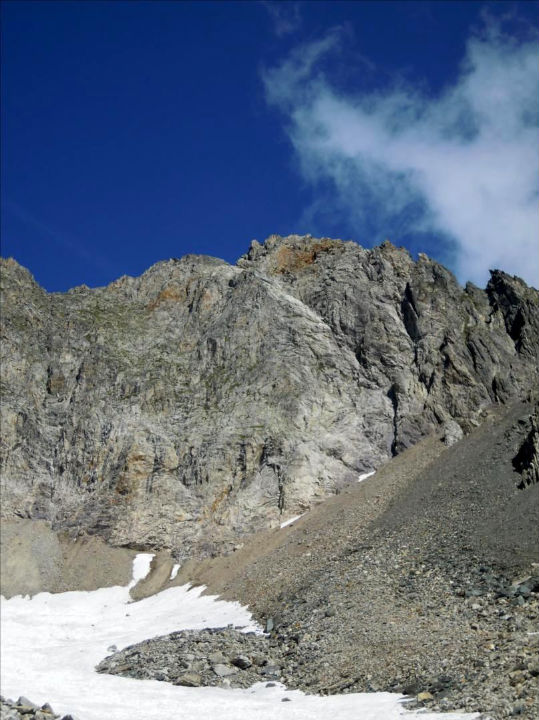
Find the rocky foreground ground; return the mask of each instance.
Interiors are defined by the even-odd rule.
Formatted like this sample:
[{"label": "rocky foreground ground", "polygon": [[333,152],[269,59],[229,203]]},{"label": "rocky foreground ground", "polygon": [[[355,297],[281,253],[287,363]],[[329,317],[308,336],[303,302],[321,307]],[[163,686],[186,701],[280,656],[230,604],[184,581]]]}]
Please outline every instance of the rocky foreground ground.
[{"label": "rocky foreground ground", "polygon": [[78,720],[71,715],[62,715],[56,714],[50,704],[46,703],[40,706],[22,696],[15,702],[9,699],[6,699],[0,696],[0,716],[1,720]]},{"label": "rocky foreground ground", "polygon": [[[376,475],[318,506],[289,527],[257,536],[230,556],[182,568],[178,583],[190,579],[208,584],[210,591],[247,603],[268,631],[267,637],[243,636],[233,629],[199,633],[176,633],[128,648],[104,660],[98,670],[136,677],[150,677],[178,684],[244,686],[256,680],[283,681],[287,686],[321,694],[390,690],[410,695],[410,706],[421,705],[433,710],[463,710],[480,712],[491,718],[537,717],[539,662],[539,612],[538,483],[523,484],[518,458],[533,435],[533,407],[519,403],[508,410],[496,410],[471,436],[448,448],[434,435],[381,468]],[[533,469],[533,452],[527,463]]]},{"label": "rocky foreground ground", "polygon": [[[423,706],[433,710],[454,710],[481,711],[487,708],[489,717],[533,717],[537,707],[537,686],[539,674],[539,636],[535,631],[539,614],[539,576],[531,577],[520,583],[508,586],[501,577],[483,576],[467,591],[455,619],[455,636],[452,643],[446,642],[446,657],[436,660],[430,655],[430,666],[418,666],[415,675],[405,668],[400,675],[368,672],[372,668],[340,670],[340,680],[324,689],[324,693],[347,692],[354,690],[391,690],[410,695],[409,708]],[[184,631],[136,644],[103,660],[96,671],[142,679],[154,679],[188,687],[211,686],[247,688],[257,682],[284,682],[287,686],[313,690],[312,668],[321,665],[318,656],[324,643],[322,636],[304,632],[293,635],[277,631],[262,636],[232,628],[198,631]],[[468,625],[483,645],[479,653],[473,639],[465,640],[458,624]],[[336,613],[332,606],[321,610],[327,630],[332,632]],[[332,659],[329,654],[322,664],[321,680]],[[393,635],[393,628],[388,628],[387,636]]]},{"label": "rocky foreground ground", "polygon": [[[539,508],[537,411],[531,403],[518,403],[508,408],[492,408],[477,431],[448,448],[439,434],[431,436],[380,468],[375,475],[342,491],[285,528],[257,534],[227,556],[186,563],[173,583],[168,580],[173,559],[158,553],[149,576],[132,591],[135,599],[187,581],[207,584],[208,591],[248,604],[267,632],[263,635],[243,634],[240,628],[178,632],[119,650],[101,662],[96,670],[138,678],[151,678],[186,686],[248,687],[255,682],[284,682],[288,687],[321,694],[387,690],[408,694],[411,708],[475,711],[495,720],[508,717],[536,718],[539,671]],[[68,554],[57,553],[62,568],[92,565],[98,557],[125,573],[133,553],[117,556],[89,539],[79,539]],[[18,720],[22,717],[46,720],[57,716],[22,699],[17,703],[2,700],[2,720]],[[3,539],[13,560],[24,566],[29,550],[12,527]],[[38,545],[46,536],[40,524],[31,540]],[[13,566],[4,564],[8,579]],[[27,537],[26,521],[21,533]]]}]

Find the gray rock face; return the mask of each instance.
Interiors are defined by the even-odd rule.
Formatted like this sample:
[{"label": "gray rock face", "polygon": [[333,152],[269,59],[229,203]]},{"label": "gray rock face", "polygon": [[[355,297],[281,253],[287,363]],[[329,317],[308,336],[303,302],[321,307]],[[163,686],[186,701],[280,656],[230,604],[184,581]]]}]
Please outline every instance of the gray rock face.
[{"label": "gray rock face", "polygon": [[450,420],[444,424],[444,434],[443,441],[446,446],[451,446],[460,440],[464,435],[462,429],[458,423],[452,420]]},{"label": "gray rock face", "polygon": [[337,240],[272,236],[262,245],[255,241],[235,266],[205,256],[191,256],[159,263],[138,278],[124,277],[104,288],[76,288],[64,294],[47,294],[15,260],[2,261],[2,514],[47,519],[57,528],[100,535],[113,544],[172,548],[179,556],[230,549],[236,536],[278,523],[282,511],[299,513],[452,419],[469,431],[487,405],[523,395],[536,385],[536,363],[539,344],[539,294],[519,280],[495,271],[485,292],[469,284],[463,290],[446,269],[422,255],[416,264],[406,252],[387,243],[372,250]]}]

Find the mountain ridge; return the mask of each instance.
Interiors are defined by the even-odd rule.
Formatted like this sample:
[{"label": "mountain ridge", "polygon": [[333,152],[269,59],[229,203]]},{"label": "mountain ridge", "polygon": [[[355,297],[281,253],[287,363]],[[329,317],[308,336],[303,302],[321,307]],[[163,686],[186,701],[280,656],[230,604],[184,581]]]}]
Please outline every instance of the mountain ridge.
[{"label": "mountain ridge", "polygon": [[205,255],[158,262],[137,279],[125,276],[102,288],[75,287],[66,293],[46,293],[16,261],[2,261],[3,355],[2,489],[4,517],[21,516],[50,520],[56,529],[100,535],[115,546],[170,548],[177,556],[210,555],[233,546],[239,536],[279,523],[281,516],[295,515],[339,490],[445,424],[456,420],[467,433],[490,404],[524,396],[534,387],[539,336],[539,293],[519,280],[495,270],[485,292],[470,284],[462,289],[447,269],[423,255],[415,263],[407,252],[387,242],[369,251],[352,242],[293,235],[254,242],[235,266]]}]

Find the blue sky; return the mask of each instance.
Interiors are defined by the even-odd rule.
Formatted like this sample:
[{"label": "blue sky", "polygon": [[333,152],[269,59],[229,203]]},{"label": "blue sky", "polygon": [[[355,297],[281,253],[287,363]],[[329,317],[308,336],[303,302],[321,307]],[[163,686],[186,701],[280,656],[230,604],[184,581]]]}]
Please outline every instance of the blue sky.
[{"label": "blue sky", "polygon": [[191,253],[211,254],[234,262],[254,238],[261,241],[270,234],[308,233],[354,240],[369,248],[387,237],[415,253],[422,251],[450,265],[463,283],[469,278],[483,286],[490,267],[500,267],[537,285],[537,2],[49,2],[2,3],[2,255],[16,257],[47,290],[64,290],[79,284],[103,285],[124,274],[138,275],[156,261]]}]

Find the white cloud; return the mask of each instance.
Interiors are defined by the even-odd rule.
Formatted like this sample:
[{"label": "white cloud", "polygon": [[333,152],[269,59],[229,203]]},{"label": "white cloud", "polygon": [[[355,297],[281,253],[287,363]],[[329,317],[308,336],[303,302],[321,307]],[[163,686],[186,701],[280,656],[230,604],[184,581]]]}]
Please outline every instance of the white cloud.
[{"label": "white cloud", "polygon": [[268,102],[280,108],[286,116],[287,130],[296,153],[303,177],[324,192],[309,210],[312,219],[322,211],[345,212],[361,235],[375,216],[380,238],[416,232],[438,233],[455,242],[454,268],[460,280],[485,284],[489,269],[500,268],[537,286],[539,268],[538,235],[538,214],[537,129],[539,113],[537,89],[539,51],[535,39],[518,42],[504,35],[493,24],[480,36],[470,37],[457,80],[434,98],[401,83],[379,92],[344,94],[337,89],[320,69],[323,60],[342,45],[342,32],[337,28],[318,41],[297,48],[283,63],[263,73]]}]

